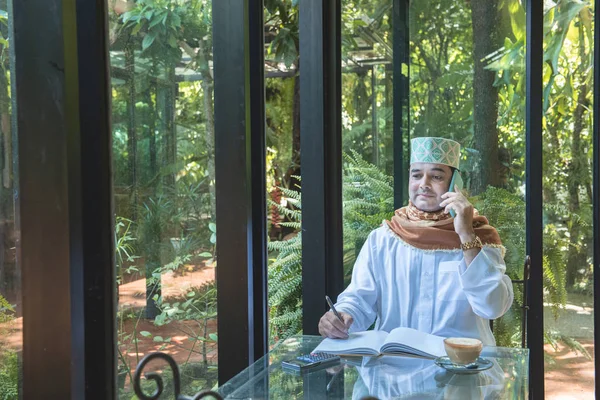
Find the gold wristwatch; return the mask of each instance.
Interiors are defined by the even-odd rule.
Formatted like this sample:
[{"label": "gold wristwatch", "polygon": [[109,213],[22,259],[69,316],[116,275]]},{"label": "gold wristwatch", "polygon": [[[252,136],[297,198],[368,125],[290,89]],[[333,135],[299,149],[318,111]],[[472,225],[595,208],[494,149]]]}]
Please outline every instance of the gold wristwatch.
[{"label": "gold wristwatch", "polygon": [[464,243],[461,244],[461,248],[464,252],[464,250],[468,250],[474,248],[480,248],[480,250],[483,246],[483,245],[480,238],[477,236],[475,236],[475,239],[471,241]]}]

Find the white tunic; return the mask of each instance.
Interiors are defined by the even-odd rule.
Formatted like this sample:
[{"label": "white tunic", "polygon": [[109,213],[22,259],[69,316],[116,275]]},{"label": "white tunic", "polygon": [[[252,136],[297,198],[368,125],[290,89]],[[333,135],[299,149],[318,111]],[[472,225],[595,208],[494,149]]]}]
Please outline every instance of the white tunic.
[{"label": "white tunic", "polygon": [[407,327],[444,337],[465,337],[478,338],[486,345],[495,346],[495,340],[489,326],[489,320],[502,316],[511,306],[513,299],[513,291],[510,278],[504,274],[506,269],[501,248],[485,246],[467,267],[461,250],[442,250],[428,251],[415,248],[403,241],[384,224],[369,235],[355,263],[351,283],[338,298],[336,309],[350,314],[354,320],[349,332],[366,331],[376,319],[375,329],[388,332],[397,327]]}]

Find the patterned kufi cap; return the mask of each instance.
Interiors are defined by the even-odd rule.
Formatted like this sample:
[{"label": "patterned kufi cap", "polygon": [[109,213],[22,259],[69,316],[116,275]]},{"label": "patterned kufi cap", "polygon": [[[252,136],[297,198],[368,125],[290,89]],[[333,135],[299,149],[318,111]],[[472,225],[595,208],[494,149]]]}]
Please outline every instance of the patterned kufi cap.
[{"label": "patterned kufi cap", "polygon": [[411,140],[411,157],[410,162],[411,164],[419,162],[426,163],[432,163],[443,164],[458,169],[460,160],[460,144],[453,140],[436,137],[419,137]]}]

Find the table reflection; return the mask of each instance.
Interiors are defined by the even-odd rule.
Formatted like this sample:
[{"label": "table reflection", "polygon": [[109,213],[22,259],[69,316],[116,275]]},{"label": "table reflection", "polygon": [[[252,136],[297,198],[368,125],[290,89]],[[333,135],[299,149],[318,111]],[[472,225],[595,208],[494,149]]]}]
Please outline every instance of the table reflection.
[{"label": "table reflection", "polygon": [[493,361],[493,368],[471,375],[461,375],[453,373],[435,365],[434,361],[413,358],[388,356],[377,358],[362,357],[344,358],[342,363],[336,366],[299,375],[292,374],[283,370],[281,366],[282,361],[295,358],[300,355],[309,353],[321,342],[322,338],[313,336],[295,336],[279,344],[266,356],[261,359],[219,388],[219,392],[227,399],[386,399],[444,399],[459,400],[526,399],[528,395],[528,370],[529,354],[527,349],[517,349],[494,347],[485,348],[481,356]]},{"label": "table reflection", "polygon": [[449,372],[439,367],[431,360],[425,360],[396,357],[383,357],[378,359],[365,358],[360,366],[352,366],[358,370],[359,376],[354,385],[352,393],[352,399],[376,398],[381,399],[399,398],[406,399],[483,399],[487,400],[503,398],[504,386],[504,373],[495,360],[492,368],[474,375],[460,375]]}]

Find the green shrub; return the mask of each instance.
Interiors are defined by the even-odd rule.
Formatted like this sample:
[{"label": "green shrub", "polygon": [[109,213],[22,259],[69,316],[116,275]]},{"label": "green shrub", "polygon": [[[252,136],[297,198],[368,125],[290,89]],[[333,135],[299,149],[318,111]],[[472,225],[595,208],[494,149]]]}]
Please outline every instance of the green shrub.
[{"label": "green shrub", "polygon": [[19,392],[19,367],[18,358],[16,352],[9,350],[5,350],[1,357],[0,370],[0,400],[17,400]]}]

